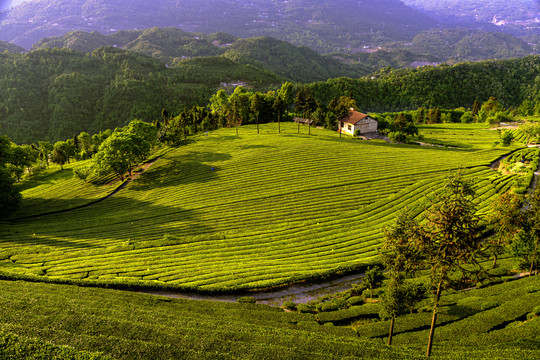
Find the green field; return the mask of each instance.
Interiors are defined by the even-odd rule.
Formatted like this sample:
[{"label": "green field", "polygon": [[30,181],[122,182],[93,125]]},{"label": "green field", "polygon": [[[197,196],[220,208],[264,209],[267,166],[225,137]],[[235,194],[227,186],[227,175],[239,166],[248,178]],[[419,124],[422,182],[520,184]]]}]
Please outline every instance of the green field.
[{"label": "green field", "polygon": [[383,142],[357,140],[322,129],[313,129],[310,137],[306,127],[301,127],[301,135],[294,124],[282,124],[282,133],[278,135],[276,123],[261,126],[261,134],[257,135],[254,126],[241,127],[237,137],[234,129],[224,129],[191,137],[186,145],[163,152],[162,158],[115,196],[92,206],[63,213],[28,219],[16,219],[38,213],[70,208],[90,202],[111,192],[111,186],[97,187],[72,178],[70,165],[63,171],[52,167],[25,187],[23,209],[9,221],[2,222],[0,229],[0,274],[5,277],[109,285],[119,284],[210,291],[264,288],[360,268],[377,262],[377,249],[382,238],[382,228],[393,220],[399,210],[406,206],[418,214],[426,203],[426,195],[443,185],[446,174],[462,167],[466,177],[476,178],[480,212],[486,212],[493,195],[514,185],[519,179],[517,175],[502,175],[488,167],[493,161],[517,148],[491,147],[499,134],[478,125],[440,125],[420,128],[426,140],[453,147],[394,145]]},{"label": "green field", "polygon": [[[72,355],[71,359],[89,359],[91,355],[83,354],[76,358],[78,351],[101,352],[103,357],[93,353],[94,359],[109,357],[117,359],[403,359],[423,358],[431,314],[422,307],[429,303],[428,299],[412,314],[396,319],[394,346],[388,347],[385,342],[389,326],[388,321],[378,321],[379,304],[375,303],[353,306],[348,309],[315,314],[284,311],[278,308],[260,305],[185,300],[107,289],[84,288],[72,286],[9,281],[0,281],[0,357],[17,360],[32,358],[47,359],[56,357],[43,355],[63,351]],[[433,353],[435,359],[536,359],[540,350],[540,278],[536,276],[507,282],[485,288],[443,295]],[[36,338],[45,339],[48,342],[32,340]]]}]

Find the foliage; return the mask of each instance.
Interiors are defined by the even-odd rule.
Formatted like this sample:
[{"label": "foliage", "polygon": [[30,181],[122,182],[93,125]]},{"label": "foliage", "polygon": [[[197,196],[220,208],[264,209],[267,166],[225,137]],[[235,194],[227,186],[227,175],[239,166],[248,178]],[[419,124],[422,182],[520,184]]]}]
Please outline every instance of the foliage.
[{"label": "foliage", "polygon": [[507,192],[499,195],[492,204],[492,211],[488,217],[487,221],[494,230],[496,234],[496,241],[491,241],[489,249],[490,253],[494,256],[493,269],[496,265],[497,257],[505,251],[505,246],[511,243],[513,238],[519,230],[523,222],[523,216],[521,212],[522,198],[516,194]]},{"label": "foliage", "polygon": [[251,304],[255,304],[257,301],[254,297],[250,296],[244,296],[246,297],[242,297],[238,298],[237,302],[240,303]]},{"label": "foliage", "polygon": [[146,158],[149,154],[151,148],[149,142],[142,137],[132,132],[128,129],[122,130],[117,130],[101,144],[95,158],[95,164],[97,173],[101,175],[112,172],[123,178],[127,171],[130,175],[134,166]]}]

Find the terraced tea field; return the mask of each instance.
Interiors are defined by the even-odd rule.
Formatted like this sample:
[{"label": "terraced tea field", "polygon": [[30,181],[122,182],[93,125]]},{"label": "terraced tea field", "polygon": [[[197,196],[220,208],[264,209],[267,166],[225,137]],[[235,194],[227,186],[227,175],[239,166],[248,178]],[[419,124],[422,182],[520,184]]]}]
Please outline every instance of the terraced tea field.
[{"label": "terraced tea field", "polygon": [[[378,319],[379,303],[360,304],[341,310],[315,313],[286,312],[281,309],[258,304],[247,304],[174,299],[109,289],[91,289],[74,286],[8,281],[0,281],[0,357],[12,359],[98,359],[96,355],[75,357],[79,351],[102,352],[103,358],[126,359],[392,359],[423,359],[431,317],[428,298],[418,305],[414,312],[396,319],[393,346],[385,346],[390,321]],[[434,359],[537,359],[540,348],[540,278],[536,276],[502,283],[485,288],[443,295],[441,305],[433,352]],[[69,346],[72,356],[43,356],[43,348]],[[35,338],[44,339],[36,343]]]},{"label": "terraced tea field", "polygon": [[[162,157],[137,179],[116,195],[92,206],[59,214],[2,222],[0,230],[0,272],[3,276],[33,278],[46,281],[89,282],[99,284],[129,284],[210,291],[262,288],[358,268],[376,262],[382,228],[393,220],[397,212],[406,206],[419,213],[426,202],[426,195],[440,187],[447,173],[463,166],[466,176],[477,178],[480,211],[486,211],[492,196],[516,183],[517,175],[501,175],[489,168],[491,163],[513,149],[490,147],[499,135],[478,125],[433,127],[433,134],[425,135],[461,148],[400,145],[356,140],[321,129],[313,129],[311,137],[303,127],[299,136],[294,124],[283,124],[282,134],[276,134],[275,124],[261,126],[261,134],[257,135],[254,127],[242,127],[237,138],[234,129],[223,129],[191,138],[188,144],[162,153]],[[90,202],[111,191],[111,187],[95,187],[71,179],[71,169],[61,172],[49,171],[51,182],[46,186],[38,182],[24,191],[25,205],[18,217],[35,214],[35,209],[64,209]]]}]

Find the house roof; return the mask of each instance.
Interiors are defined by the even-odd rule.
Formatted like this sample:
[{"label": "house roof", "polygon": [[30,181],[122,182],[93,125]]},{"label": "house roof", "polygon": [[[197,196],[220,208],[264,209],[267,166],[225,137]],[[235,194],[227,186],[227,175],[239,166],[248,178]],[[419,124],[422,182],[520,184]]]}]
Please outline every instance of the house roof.
[{"label": "house roof", "polygon": [[354,111],[350,111],[348,117],[342,119],[341,121],[344,122],[354,125],[355,125],[362,120],[368,117],[368,115],[366,114],[361,113],[357,111],[353,110]]}]

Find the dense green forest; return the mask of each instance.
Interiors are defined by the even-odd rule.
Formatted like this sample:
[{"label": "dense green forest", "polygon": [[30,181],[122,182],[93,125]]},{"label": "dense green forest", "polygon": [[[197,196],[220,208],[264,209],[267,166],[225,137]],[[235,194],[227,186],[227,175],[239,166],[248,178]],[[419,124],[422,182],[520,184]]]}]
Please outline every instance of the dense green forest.
[{"label": "dense green forest", "polygon": [[412,52],[432,55],[442,60],[451,60],[458,61],[492,59],[507,59],[515,57],[524,57],[534,52],[533,47],[523,40],[509,34],[490,32],[483,32],[462,28],[456,29],[434,29],[422,32],[415,36],[411,45],[407,48]]},{"label": "dense green forest", "polygon": [[1,131],[17,143],[64,139],[84,131],[92,132],[124,125],[134,118],[153,120],[165,107],[176,114],[187,106],[206,102],[212,93],[224,82],[241,82],[256,88],[262,87],[267,88],[281,84],[282,80],[274,74],[250,65],[242,65],[225,58],[199,58],[188,60],[173,68],[168,68],[162,63],[148,56],[112,48],[102,48],[88,55],[69,50],[49,49],[39,50],[24,54],[0,53],[0,119]]},{"label": "dense green forest", "polygon": [[355,99],[359,109],[376,112],[395,111],[420,107],[438,107],[445,108],[472,107],[475,100],[486,101],[493,95],[504,107],[518,107],[527,99],[534,100],[539,96],[540,77],[536,74],[540,71],[540,56],[530,56],[521,59],[495,60],[472,63],[462,63],[451,66],[443,65],[411,69],[384,69],[371,77],[359,79],[340,78],[307,85],[314,97],[322,102],[337,96],[346,95]]},{"label": "dense green forest", "polygon": [[[293,69],[308,75],[324,68],[324,61],[311,63],[308,56],[297,63],[293,62],[294,56],[279,53],[284,43],[266,38],[239,41],[235,49],[241,49],[245,45],[249,54],[250,44],[255,43],[261,49],[266,43],[275,44],[275,53],[270,46],[268,56],[262,55],[261,61],[241,55],[231,48],[224,56],[202,57],[182,60],[170,67],[157,60],[145,55],[113,48],[101,48],[88,55],[64,49],[42,49],[23,54],[3,52],[0,56],[0,131],[17,143],[65,139],[84,131],[94,133],[104,129],[125,125],[136,117],[149,122],[159,117],[164,107],[175,116],[187,107],[207,105],[211,95],[221,88],[231,91],[239,84],[257,90],[277,89],[289,76],[294,79]],[[519,59],[481,62],[397,70],[386,68],[368,77],[356,79],[342,77],[305,85],[320,104],[327,106],[330,99],[348,96],[356,100],[357,108],[366,112],[400,111],[408,109],[439,107],[443,108],[472,107],[475,100],[484,102],[493,96],[505,107],[518,107],[526,100],[536,101],[540,84],[537,74],[540,68],[540,57],[531,56]],[[256,66],[278,68],[282,57],[289,66],[281,68],[282,77]],[[312,53],[309,49],[296,48],[298,52]]]}]

